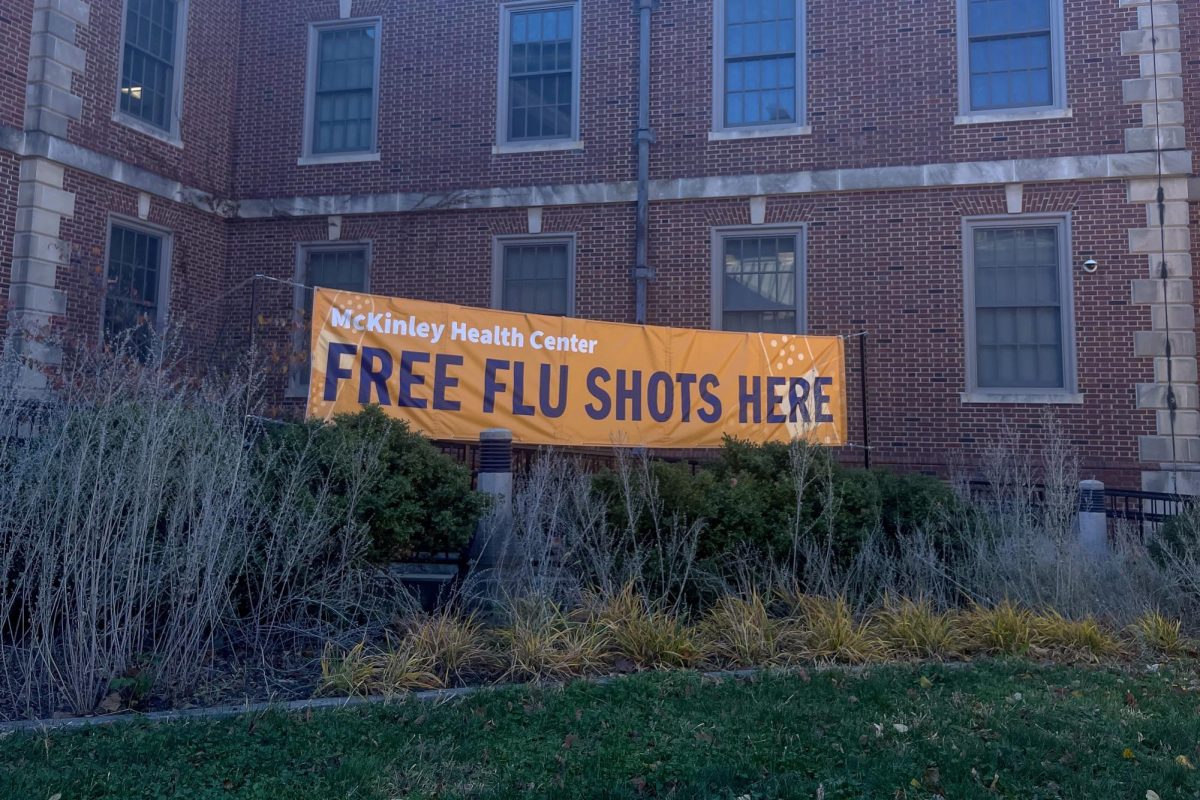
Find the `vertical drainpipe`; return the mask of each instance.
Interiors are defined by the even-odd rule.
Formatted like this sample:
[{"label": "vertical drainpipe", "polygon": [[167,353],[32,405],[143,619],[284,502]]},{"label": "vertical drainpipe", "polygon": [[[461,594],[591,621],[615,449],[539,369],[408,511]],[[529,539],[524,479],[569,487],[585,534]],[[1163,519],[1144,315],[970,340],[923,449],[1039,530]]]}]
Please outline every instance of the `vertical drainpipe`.
[{"label": "vertical drainpipe", "polygon": [[635,305],[636,323],[643,324],[647,323],[647,283],[654,275],[648,264],[650,144],[656,139],[650,127],[650,44],[651,16],[656,0],[634,0],[639,17],[639,76],[638,99],[638,127],[636,133],[637,169],[636,253],[633,274],[635,285]]}]

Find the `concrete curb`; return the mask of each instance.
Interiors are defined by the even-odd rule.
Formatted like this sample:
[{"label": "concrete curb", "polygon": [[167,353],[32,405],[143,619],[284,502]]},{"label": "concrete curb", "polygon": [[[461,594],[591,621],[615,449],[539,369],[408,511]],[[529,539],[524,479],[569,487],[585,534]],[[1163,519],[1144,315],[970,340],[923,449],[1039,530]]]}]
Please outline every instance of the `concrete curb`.
[{"label": "concrete curb", "polygon": [[[434,703],[466,697],[491,691],[522,688],[558,688],[577,683],[606,685],[626,677],[621,674],[594,678],[584,678],[566,683],[514,683],[472,686],[402,693],[394,695],[374,695],[365,697],[321,698],[284,702],[265,702],[146,713],[126,713],[103,716],[0,722],[0,737],[26,732],[46,732],[141,722],[155,725],[183,721],[220,720],[247,714],[270,712],[294,713],[310,710],[327,710],[412,701]],[[753,669],[696,673],[683,670],[677,672],[717,679],[734,679],[754,677],[768,669]],[[809,671],[823,671],[839,667],[814,667]],[[843,668],[843,671],[858,671],[862,668]],[[786,674],[786,669],[777,670]]]}]

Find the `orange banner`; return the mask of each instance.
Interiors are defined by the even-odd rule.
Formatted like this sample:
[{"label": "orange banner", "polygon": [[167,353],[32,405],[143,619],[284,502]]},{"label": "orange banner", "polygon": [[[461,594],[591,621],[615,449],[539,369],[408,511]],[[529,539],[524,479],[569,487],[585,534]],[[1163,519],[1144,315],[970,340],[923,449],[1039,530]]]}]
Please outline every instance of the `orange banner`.
[{"label": "orange banner", "polygon": [[847,442],[844,348],[841,338],[737,333],[641,326],[507,312],[322,289],[315,289],[308,416],[323,419],[376,404],[434,439],[475,440],[487,428],[510,428],[517,443],[593,446],[638,445],[656,448],[719,448],[725,435],[756,442],[806,440],[830,446]]}]

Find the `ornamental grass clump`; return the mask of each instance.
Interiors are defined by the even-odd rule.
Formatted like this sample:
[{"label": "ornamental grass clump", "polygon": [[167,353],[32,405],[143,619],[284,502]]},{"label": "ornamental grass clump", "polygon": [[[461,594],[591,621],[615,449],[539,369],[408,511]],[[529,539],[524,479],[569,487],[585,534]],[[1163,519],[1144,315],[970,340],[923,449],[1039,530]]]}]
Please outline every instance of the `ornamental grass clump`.
[{"label": "ornamental grass clump", "polygon": [[462,616],[451,609],[436,613],[421,615],[407,621],[403,626],[407,642],[413,653],[429,659],[434,664],[434,670],[443,683],[463,683],[490,670],[496,663],[496,655],[489,646],[487,633],[475,615]]},{"label": "ornamental grass clump", "polygon": [[1080,620],[1067,619],[1055,610],[1036,616],[1033,621],[1038,646],[1055,653],[1084,658],[1094,662],[1117,655],[1121,652],[1121,644],[1117,637],[1108,631],[1096,620],[1090,617]]},{"label": "ornamental grass clump", "polygon": [[1006,600],[991,608],[977,606],[966,613],[963,619],[963,627],[969,649],[993,655],[1024,655],[1036,642],[1037,632],[1033,613]]},{"label": "ornamental grass clump", "polygon": [[394,694],[404,691],[439,688],[444,683],[433,670],[436,663],[430,656],[416,652],[407,645],[395,647],[390,644],[385,649],[373,651],[361,642],[343,652],[331,643],[326,646],[321,661],[321,693],[326,694],[365,697],[374,694]]},{"label": "ornamental grass clump", "polygon": [[617,594],[606,600],[591,599],[588,604],[593,623],[605,632],[612,653],[616,659],[626,659],[639,669],[670,669],[691,667],[697,662],[699,653],[694,634],[678,616],[666,610],[651,607],[647,600],[636,592],[634,585],[631,581]]},{"label": "ornamental grass clump", "polygon": [[788,658],[789,628],[786,621],[772,618],[761,595],[753,591],[748,597],[726,596],[720,599],[699,625],[706,657],[720,667],[743,667],[766,666],[780,663]]},{"label": "ornamental grass clump", "polygon": [[859,664],[884,659],[888,650],[869,622],[857,620],[846,598],[799,597],[798,638],[801,644],[804,656],[819,661]]},{"label": "ornamental grass clump", "polygon": [[580,622],[570,619],[557,604],[550,603],[520,605],[512,612],[510,626],[500,631],[500,641],[508,662],[504,677],[523,680],[562,680],[604,672],[609,646],[607,634],[603,626],[588,622]]},{"label": "ornamental grass clump", "polygon": [[889,597],[873,619],[881,639],[893,654],[915,658],[942,659],[955,657],[962,654],[964,643],[955,615],[951,613],[938,613],[928,599],[897,599]]},{"label": "ornamental grass clump", "polygon": [[1130,633],[1143,652],[1157,656],[1176,657],[1187,655],[1192,645],[1181,634],[1181,620],[1171,619],[1156,610],[1145,613],[1130,626]]}]

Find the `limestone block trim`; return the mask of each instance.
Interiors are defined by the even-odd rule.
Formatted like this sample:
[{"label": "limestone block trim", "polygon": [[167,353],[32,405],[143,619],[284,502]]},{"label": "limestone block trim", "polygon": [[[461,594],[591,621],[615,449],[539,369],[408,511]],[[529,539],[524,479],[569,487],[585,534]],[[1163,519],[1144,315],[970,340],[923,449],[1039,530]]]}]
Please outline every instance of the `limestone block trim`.
[{"label": "limestone block trim", "polygon": [[76,44],[78,28],[90,24],[90,4],[82,0],[33,0],[34,11],[29,62],[26,80],[25,129],[65,137],[70,120],[80,120],[82,113],[83,98],[72,93],[72,77],[82,73],[86,64],[85,54]]},{"label": "limestone block trim", "polygon": [[[1148,466],[1142,475],[1143,489],[1200,495],[1200,388],[1197,383],[1196,323],[1191,276],[1191,238],[1186,201],[1192,193],[1188,181],[1174,175],[1160,183],[1167,201],[1161,209],[1158,203],[1159,179],[1130,179],[1128,202],[1146,206],[1147,227],[1130,228],[1128,235],[1129,253],[1148,256],[1151,277],[1132,281],[1132,303],[1150,307],[1149,330],[1134,333],[1134,357],[1153,358],[1155,383],[1135,386],[1136,408],[1155,411],[1155,435],[1139,437],[1139,459]],[[1126,152],[1146,153],[1164,161],[1171,152],[1185,148],[1186,134],[1182,101],[1184,89],[1178,3],[1173,0],[1119,0],[1122,8],[1136,9],[1137,29],[1121,33],[1121,53],[1138,58],[1139,76],[1122,81],[1124,103],[1140,106],[1143,126],[1126,130]]]}]

